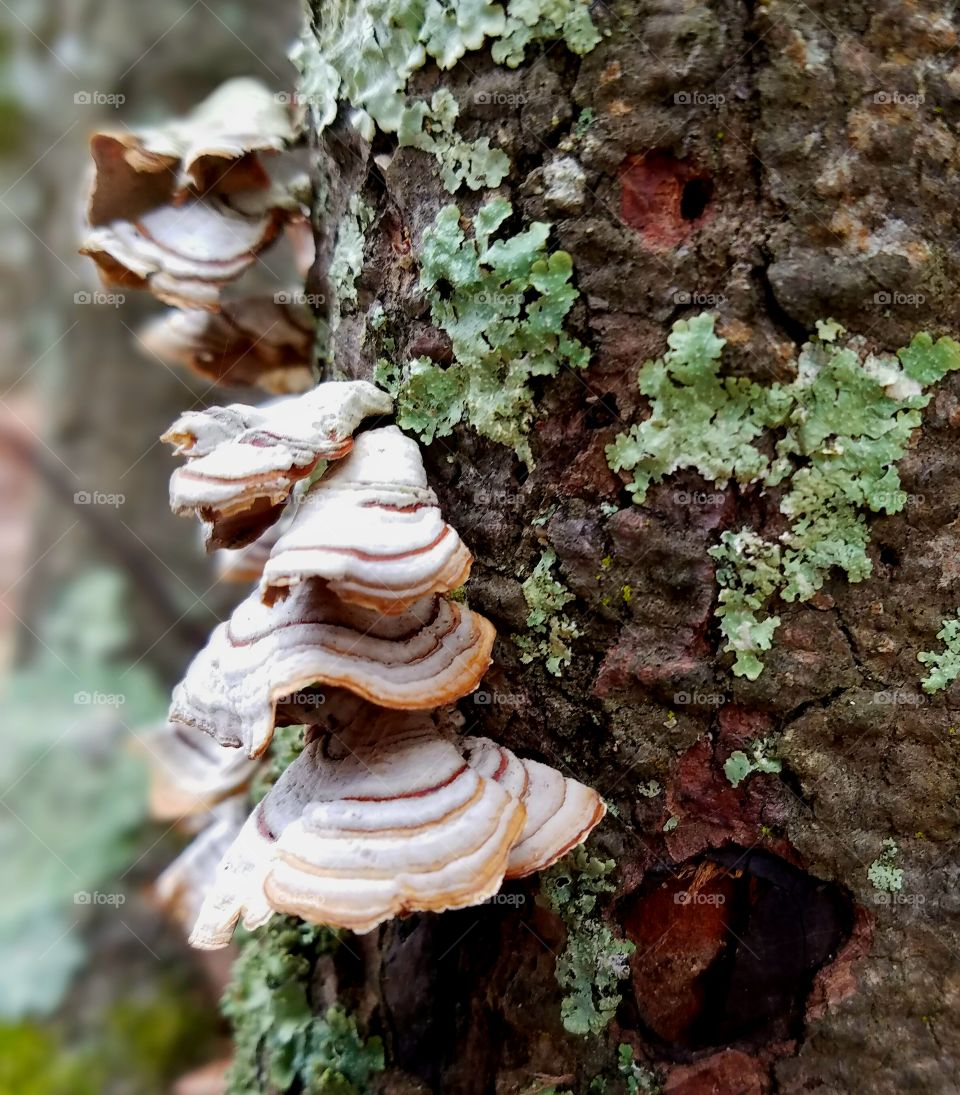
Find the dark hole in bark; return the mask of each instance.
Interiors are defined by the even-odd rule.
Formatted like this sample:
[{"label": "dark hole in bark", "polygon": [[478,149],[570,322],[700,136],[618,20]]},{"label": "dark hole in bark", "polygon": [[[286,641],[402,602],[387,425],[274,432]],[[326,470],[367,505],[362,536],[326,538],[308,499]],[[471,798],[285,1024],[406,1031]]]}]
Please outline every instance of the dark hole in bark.
[{"label": "dark hole in bark", "polygon": [[900,565],[901,560],[899,552],[893,547],[886,545],[882,545],[879,550],[879,557],[881,562],[886,566],[895,567]]},{"label": "dark hole in bark", "polygon": [[833,959],[853,928],[853,903],[847,891],[816,878],[771,853],[731,847],[688,861],[676,872],[650,873],[641,888],[622,903],[621,919],[637,950],[630,962],[637,1024],[666,1055],[685,1060],[693,1051],[736,1044],[754,1048],[802,1036],[804,1008],[817,971]]},{"label": "dark hole in bark", "polygon": [[680,200],[680,215],[684,220],[693,221],[702,217],[713,195],[713,183],[709,178],[696,177],[687,181],[683,187]]},{"label": "dark hole in bark", "polygon": [[588,408],[584,416],[584,425],[589,429],[601,429],[620,422],[615,394],[607,393],[598,398]]}]

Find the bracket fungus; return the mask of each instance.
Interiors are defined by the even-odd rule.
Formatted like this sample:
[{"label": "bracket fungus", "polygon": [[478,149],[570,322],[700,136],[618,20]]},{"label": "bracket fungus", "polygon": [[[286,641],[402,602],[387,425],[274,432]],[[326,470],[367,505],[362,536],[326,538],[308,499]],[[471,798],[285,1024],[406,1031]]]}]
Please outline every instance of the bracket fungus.
[{"label": "bracket fungus", "polygon": [[509,750],[487,738],[466,739],[464,746],[469,764],[485,777],[499,783],[526,807],[526,821],[519,839],[510,852],[506,878],[521,878],[550,866],[577,845],[583,842],[605,815],[607,808],[596,791],[540,762],[519,758]]},{"label": "bracket fungus", "polygon": [[139,131],[100,132],[90,140],[95,174],[86,213],[86,231],[79,251],[95,261],[106,284],[149,289],[160,300],[189,309],[219,310],[220,289],[245,271],[290,218],[304,214],[292,185],[272,181],[260,154],[281,151],[296,137],[287,109],[268,88],[252,80],[233,80],[224,85],[187,118]]},{"label": "bracket fungus", "polygon": [[211,810],[203,828],[172,863],[162,872],[153,885],[153,893],[161,906],[175,919],[189,930],[197,920],[205,898],[216,878],[218,867],[242,828],[248,814],[248,809],[242,797],[235,796],[220,803]]},{"label": "bracket fungus", "polygon": [[175,691],[169,717],[172,722],[203,730],[225,745],[244,748],[250,757],[260,756],[270,743],[275,723],[277,701],[313,684],[343,687],[383,707],[404,710],[424,710],[451,702],[474,690],[490,664],[495,629],[489,621],[462,605],[433,594],[415,602],[402,614],[388,615],[337,600],[320,580],[310,580],[295,588],[287,600],[266,607],[255,591],[214,631],[206,647],[198,653]]},{"label": "bracket fungus", "polygon": [[157,820],[175,820],[209,811],[217,803],[244,790],[251,781],[258,765],[239,750],[224,749],[206,733],[169,721],[164,727],[153,734],[145,744],[150,763],[150,813]]},{"label": "bracket fungus", "polygon": [[143,348],[162,362],[182,364],[205,379],[233,386],[257,386],[270,393],[280,395],[302,392],[313,386],[315,380],[312,359],[316,323],[311,310],[290,293],[272,296],[253,296],[222,303],[220,311],[173,310],[153,320],[138,333],[138,341]]},{"label": "bracket fungus", "polygon": [[220,867],[200,913],[190,942],[205,949],[227,944],[239,919],[247,926],[263,922],[267,909],[295,914],[309,920],[364,933],[390,918],[411,911],[450,909],[480,903],[498,891],[506,872],[509,852],[522,831],[526,810],[517,798],[470,766],[431,714],[382,712],[370,708],[346,730],[317,737],[293,762],[249,818]]},{"label": "bracket fungus", "polygon": [[393,425],[359,435],[349,456],[329,470],[301,500],[285,532],[279,538],[263,570],[262,591],[267,602],[308,577],[320,577],[328,581],[330,591],[343,600],[390,614],[402,613],[424,595],[458,588],[468,576],[473,558],[454,529],[444,521],[434,493],[428,486],[419,446]]},{"label": "bracket fungus", "polygon": [[344,457],[353,446],[352,434],[365,417],[392,413],[391,398],[366,381],[327,382],[302,395],[281,397],[260,407],[236,404],[183,414],[161,438],[189,461],[171,475],[170,506],[178,514],[194,513],[207,524],[207,547],[239,547],[251,542],[278,519],[295,484],[313,473],[320,461]]}]

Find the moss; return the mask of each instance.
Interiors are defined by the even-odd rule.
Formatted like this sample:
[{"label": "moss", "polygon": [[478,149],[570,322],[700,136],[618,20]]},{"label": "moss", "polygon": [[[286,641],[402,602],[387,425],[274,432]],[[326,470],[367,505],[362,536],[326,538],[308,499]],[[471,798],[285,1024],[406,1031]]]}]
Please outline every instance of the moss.
[{"label": "moss", "polygon": [[733,787],[738,787],[743,780],[753,773],[780,773],[782,766],[780,760],[773,755],[777,745],[773,738],[762,738],[751,743],[749,753],[739,750],[731,753],[724,765],[724,774]]},{"label": "moss", "polygon": [[895,865],[900,850],[893,839],[889,838],[884,841],[883,848],[879,856],[870,865],[867,870],[867,878],[876,890],[887,892],[897,892],[903,888],[904,870]]},{"label": "moss", "polygon": [[561,610],[575,598],[568,588],[553,577],[551,571],[556,559],[555,553],[549,547],[542,555],[529,578],[521,585],[529,611],[526,622],[531,634],[517,637],[515,641],[522,653],[520,658],[525,664],[541,658],[550,674],[559,677],[572,658],[570,643],[581,634],[577,627]]},{"label": "moss", "polygon": [[939,652],[931,651],[919,652],[917,657],[920,662],[931,667],[929,672],[922,682],[922,688],[928,693],[934,693],[943,690],[955,681],[960,674],[960,611],[956,618],[944,621],[943,626],[936,636],[944,645],[945,649]]},{"label": "moss", "polygon": [[598,904],[599,897],[616,889],[609,878],[614,869],[614,862],[589,856],[582,846],[542,875],[541,888],[546,901],[567,927],[567,942],[556,964],[556,979],[565,993],[561,1009],[561,1017],[566,1030],[581,1035],[602,1033],[620,1004],[619,982],[629,976],[628,959],[635,949],[633,944],[617,937],[603,921]]},{"label": "moss", "polygon": [[[664,358],[644,363],[639,374],[640,391],[650,399],[651,417],[618,437],[606,450],[611,469],[631,471],[634,500],[642,504],[649,486],[681,468],[693,468],[720,487],[730,482],[784,488],[779,508],[789,524],[778,540],[767,540],[749,528],[725,532],[710,553],[718,562],[719,616],[727,650],[736,654],[733,673],[755,679],[764,668],[760,655],[770,647],[780,618],[766,612],[774,595],[788,601],[809,601],[835,567],[856,583],[870,576],[868,513],[896,513],[907,502],[896,468],[931,396],[925,389],[960,366],[960,344],[921,333],[895,355],[868,353],[861,339],[842,340],[843,329],[833,321],[819,322],[816,336],[801,349],[794,382],[763,387],[745,379],[719,375],[724,340],[714,334],[714,316],[707,314],[674,324]],[[773,427],[782,431],[771,460],[755,443]]]},{"label": "moss", "polygon": [[448,101],[407,100],[406,88],[411,75],[429,60],[448,70],[465,54],[493,41],[494,60],[513,67],[521,63],[529,46],[543,41],[563,40],[574,53],[588,53],[600,39],[590,17],[588,0],[509,0],[507,7],[481,0],[333,0],[317,7],[291,57],[300,72],[299,97],[310,109],[319,132],[335,119],[341,100],[351,106],[350,120],[368,141],[378,131],[397,134],[400,145],[422,148],[438,157],[445,186],[452,192],[462,184],[494,187],[509,167],[505,154],[491,149],[487,140],[469,142],[458,136],[453,126],[457,115]]},{"label": "moss", "polygon": [[473,239],[465,235],[458,206],[445,206],[424,236],[420,285],[429,300],[432,320],[451,340],[455,362],[445,369],[422,357],[401,367],[381,358],[374,377],[397,401],[397,419],[402,428],[415,432],[425,444],[449,434],[460,421],[467,422],[484,436],[513,448],[529,464],[533,463],[527,435],[534,416],[532,381],[535,377],[556,375],[562,367],[583,368],[589,359],[588,349],[565,331],[565,319],[578,293],[571,283],[573,262],[566,251],[546,251],[550,225],[536,221],[514,236],[493,239],[513,210],[507,199],[493,198],[481,207],[475,219]]},{"label": "moss", "polygon": [[246,1095],[255,1091],[270,1095],[294,1090],[316,1095],[361,1095],[369,1090],[373,1076],[384,1067],[383,1051],[379,1038],[363,1039],[354,1020],[339,1007],[332,1007],[322,1014],[315,1014],[308,990],[316,957],[335,950],[339,941],[335,933],[285,917],[276,917],[244,942],[222,1002],[222,1011],[232,1024],[234,1035],[234,1056],[228,1077],[227,1095]]}]

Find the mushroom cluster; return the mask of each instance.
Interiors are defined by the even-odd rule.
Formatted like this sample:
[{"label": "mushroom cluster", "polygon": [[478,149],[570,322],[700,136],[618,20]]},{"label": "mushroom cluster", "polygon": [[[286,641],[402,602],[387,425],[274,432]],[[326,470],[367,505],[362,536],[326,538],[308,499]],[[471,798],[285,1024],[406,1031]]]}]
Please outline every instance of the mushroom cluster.
[{"label": "mushroom cluster", "polygon": [[[200,650],[174,692],[168,722],[156,751],[166,758],[155,776],[154,801],[164,810],[190,799],[210,822],[161,879],[158,892],[179,917],[194,919],[190,942],[201,948],[225,947],[238,923],[254,928],[278,911],[361,933],[410,911],[437,911],[482,903],[507,880],[543,869],[585,838],[606,812],[597,792],[543,764],[522,759],[486,738],[464,737],[454,702],[476,689],[490,664],[495,633],[491,622],[447,595],[466,581],[473,557],[443,516],[427,480],[418,444],[391,424],[353,435],[364,418],[389,413],[383,395],[364,382],[329,382],[308,393],[256,409],[229,407],[183,416],[165,436],[188,461],[172,476],[171,499],[176,512],[195,512],[209,529],[208,546],[230,545],[255,588]],[[251,812],[236,808],[278,725],[306,724],[306,745]]]},{"label": "mushroom cluster", "polygon": [[271,284],[270,290],[228,301],[222,291],[251,268],[265,249],[282,237],[288,241],[289,263],[301,281],[313,262],[313,244],[305,196],[310,189],[292,154],[277,155],[295,144],[296,135],[286,103],[258,81],[244,78],[228,81],[188,116],[154,128],[97,132],[91,139],[93,175],[80,250],[94,261],[106,286],[144,289],[177,309],[151,322],[138,336],[142,348],[162,361],[182,364],[215,383],[260,387],[277,394],[305,391],[315,383],[312,356],[316,320],[302,295]]},{"label": "mushroom cluster", "polygon": [[[92,144],[95,171],[83,247],[109,284],[141,287],[180,309],[153,321],[140,343],[161,358],[179,361],[216,383],[256,385],[278,397],[259,406],[236,404],[184,412],[162,438],[186,461],[171,475],[170,502],[175,513],[198,518],[223,575],[254,587],[196,656],[174,692],[167,722],[151,741],[153,813],[189,825],[196,838],[157,881],[157,896],[192,929],[191,942],[202,949],[226,946],[238,922],[253,928],[278,912],[366,933],[393,916],[476,905],[492,897],[504,882],[543,869],[586,838],[606,812],[597,792],[541,763],[522,759],[486,738],[467,737],[454,703],[476,689],[491,662],[494,625],[449,594],[467,581],[473,557],[441,512],[416,443],[393,425],[365,421],[393,416],[392,398],[364,380],[313,384],[313,319],[302,293],[225,299],[221,294],[282,231],[288,235],[301,280],[313,261],[311,232],[296,184],[281,182],[270,168],[296,137],[283,101],[252,80],[228,82],[187,118],[154,129],[95,134]],[[248,795],[264,765],[277,726],[305,726],[305,745],[251,811]]]}]

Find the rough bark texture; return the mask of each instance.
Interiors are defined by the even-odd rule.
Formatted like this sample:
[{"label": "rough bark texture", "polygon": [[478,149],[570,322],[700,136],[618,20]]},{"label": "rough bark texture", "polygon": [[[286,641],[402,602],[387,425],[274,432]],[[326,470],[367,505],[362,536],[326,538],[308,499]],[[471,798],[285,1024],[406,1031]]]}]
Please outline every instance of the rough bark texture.
[{"label": "rough bark texture", "polygon": [[[563,926],[534,902],[536,880],[518,887],[526,903],[395,922],[365,954],[366,1004],[390,1051],[385,1090],[473,1093],[538,1091],[547,1081],[580,1094],[598,1074],[620,1091],[614,1057],[620,1041],[664,1075],[669,1093],[956,1091],[958,990],[956,688],[932,699],[920,692],[917,656],[960,600],[957,548],[960,382],[944,382],[900,471],[911,500],[904,514],[872,520],[874,577],[859,585],[834,580],[812,604],[779,606],[784,622],[759,681],[736,680],[719,648],[711,548],[722,530],[747,521],[775,536],[775,513],[758,493],[728,489],[702,506],[678,503],[678,492],[715,491],[696,476],[676,476],[635,507],[604,461],[603,446],[645,411],[634,378],[643,359],[661,354],[670,322],[713,305],[736,372],[767,382],[788,377],[796,349],[817,318],[832,316],[879,348],[896,349],[920,328],[944,334],[954,326],[960,225],[955,206],[960,83],[953,9],[925,3],[651,2],[595,6],[605,40],[581,61],[557,44],[514,72],[472,52],[447,75],[429,66],[414,78],[420,94],[445,85],[459,98],[465,135],[488,135],[509,153],[514,168],[502,188],[524,217],[554,222],[553,244],[571,251],[581,293],[572,327],[594,350],[589,370],[542,383],[529,475],[509,451],[464,428],[428,449],[428,469],[446,512],[477,556],[469,602],[494,620],[500,635],[486,689],[509,702],[463,706],[471,729],[577,773],[616,806],[595,843],[618,860],[618,892],[607,913],[638,944],[622,1005],[606,1037],[582,1039],[564,1033],[553,969]],[[415,283],[421,242],[438,209],[448,202],[424,153],[401,149],[381,173],[369,148],[340,123],[323,135],[317,163],[333,176],[328,224],[358,188],[377,213],[368,241],[356,315],[347,315],[335,336],[335,370],[367,378],[373,363],[359,336],[368,305],[379,300],[394,321],[401,361],[438,341]],[[561,680],[521,663],[510,635],[526,630],[521,584],[547,543],[555,550],[582,634]],[[545,204],[543,172],[584,107],[597,117],[573,151],[588,176],[583,208],[564,210]],[[710,884],[730,887],[724,914],[662,900],[678,870],[716,855],[745,873]],[[783,734],[783,771],[731,787],[721,768],[731,751],[768,732]],[[910,903],[878,905],[866,871],[888,837],[898,842]],[[456,200],[469,216],[481,199],[462,190]],[[657,779],[666,793],[645,798],[637,788]],[[874,694],[892,689],[904,702],[884,706]],[[706,698],[683,706],[677,693]]]}]

